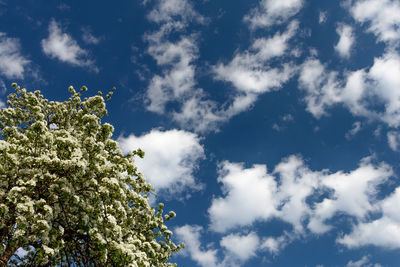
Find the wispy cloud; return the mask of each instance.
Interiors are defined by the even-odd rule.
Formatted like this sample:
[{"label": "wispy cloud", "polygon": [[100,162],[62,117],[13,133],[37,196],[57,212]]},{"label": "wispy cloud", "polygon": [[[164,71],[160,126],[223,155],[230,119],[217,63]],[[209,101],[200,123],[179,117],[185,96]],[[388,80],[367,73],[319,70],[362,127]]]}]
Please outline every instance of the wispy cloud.
[{"label": "wispy cloud", "polygon": [[245,93],[262,93],[277,89],[293,75],[293,68],[288,64],[284,64],[279,68],[269,66],[269,61],[273,58],[284,56],[289,46],[288,42],[294,35],[299,26],[296,20],[290,24],[285,32],[276,34],[270,38],[261,38],[255,39],[250,49],[241,53],[237,53],[231,61],[227,64],[218,64],[214,69],[216,79],[230,82],[234,85],[236,89]]},{"label": "wispy cloud", "polygon": [[282,0],[278,1],[270,0],[260,0],[259,6],[251,11],[249,15],[245,16],[244,20],[249,23],[251,28],[253,29],[261,27],[267,27],[276,24],[280,24],[287,21],[291,17],[296,14],[300,10],[303,5],[303,0]]},{"label": "wispy cloud", "polygon": [[87,44],[91,44],[96,45],[100,43],[103,38],[101,37],[96,37],[92,32],[91,28],[89,27],[84,27],[80,30],[82,30],[82,40]]},{"label": "wispy cloud", "polygon": [[349,140],[358,133],[361,129],[361,122],[357,121],[358,122],[353,123],[352,128],[345,134],[345,138],[348,140]]},{"label": "wispy cloud", "polygon": [[[289,40],[295,35],[298,28],[298,22],[294,21],[288,25],[287,30],[271,37],[254,39],[250,48],[243,52],[237,53],[228,64],[220,63],[211,67],[215,80],[233,83],[234,87],[222,103],[209,99],[206,92],[198,86],[196,78],[196,64],[199,57],[198,43],[198,37],[195,33],[189,34],[185,30],[191,22],[202,23],[207,20],[195,11],[189,1],[179,0],[165,0],[157,2],[156,7],[150,12],[148,17],[150,21],[160,24],[159,30],[146,34],[145,39],[149,42],[148,52],[162,69],[162,74],[155,74],[150,81],[147,91],[147,109],[160,114],[170,114],[172,119],[176,121],[181,127],[203,133],[211,131],[217,131],[220,124],[227,121],[232,117],[251,108],[256,100],[258,95],[267,92],[278,89],[293,76],[296,68],[292,67],[288,62],[276,67],[269,66],[269,60],[287,55],[289,48]],[[171,110],[165,110],[168,103],[178,104],[178,107]],[[174,41],[169,40],[170,34],[174,33]],[[177,1],[185,8],[176,7]]]},{"label": "wispy cloud", "polygon": [[381,264],[377,263],[372,263],[370,259],[370,258],[369,254],[368,256],[363,256],[360,260],[354,261],[352,261],[352,260],[347,263],[345,267],[383,267]]},{"label": "wispy cloud", "polygon": [[186,0],[159,0],[156,6],[148,15],[148,20],[158,23],[164,23],[169,22],[176,21],[176,17],[179,17],[179,21],[183,23],[190,21],[195,21],[200,23],[204,23],[207,19],[201,15],[194,9],[193,5],[190,1]]},{"label": "wispy cloud", "polygon": [[322,24],[326,22],[327,18],[327,12],[325,11],[320,11],[319,14],[319,24]]},{"label": "wispy cloud", "polygon": [[41,41],[42,49],[45,54],[50,57],[75,66],[84,67],[88,67],[89,69],[97,72],[99,70],[95,65],[94,60],[90,59],[88,51],[82,49],[74,39],[68,34],[62,31],[61,26],[53,18],[50,22],[48,30],[49,30],[49,36]]},{"label": "wispy cloud", "polygon": [[396,131],[389,131],[387,134],[388,143],[390,148],[394,151],[399,151],[400,145],[400,132]]}]

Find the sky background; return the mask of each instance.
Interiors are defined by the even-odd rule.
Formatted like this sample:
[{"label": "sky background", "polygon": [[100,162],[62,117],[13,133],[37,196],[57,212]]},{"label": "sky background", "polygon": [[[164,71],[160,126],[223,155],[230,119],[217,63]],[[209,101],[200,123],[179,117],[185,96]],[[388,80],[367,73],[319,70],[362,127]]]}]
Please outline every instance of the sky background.
[{"label": "sky background", "polygon": [[90,1],[0,0],[0,107],[4,107],[13,81],[30,90],[40,90],[48,99],[62,101],[68,98],[68,86],[89,88],[87,95],[95,95],[100,90],[106,93],[114,86],[118,88],[107,105],[110,114],[103,121],[115,125],[114,137],[124,152],[140,148],[146,152],[146,157],[135,162],[155,189],[158,198],[152,202],[165,202],[167,211],[174,210],[178,216],[168,223],[177,242],[184,241],[187,247],[170,260],[181,266],[225,267],[239,266],[398,266],[400,262],[400,170],[398,165],[400,146],[400,2],[395,0],[358,0],[328,1],[306,0],[254,0],[248,1],[170,0]]}]

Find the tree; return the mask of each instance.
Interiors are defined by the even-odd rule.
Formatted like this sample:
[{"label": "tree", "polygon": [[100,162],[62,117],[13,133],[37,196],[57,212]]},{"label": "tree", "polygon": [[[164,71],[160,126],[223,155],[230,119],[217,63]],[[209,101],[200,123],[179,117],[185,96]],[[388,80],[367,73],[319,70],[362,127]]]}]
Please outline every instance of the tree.
[{"label": "tree", "polygon": [[[81,100],[81,94],[88,89],[84,87],[77,93],[73,87],[69,87],[71,97],[65,102],[47,101],[39,91],[29,92],[13,83],[16,92],[8,96],[8,108],[0,109],[0,128],[2,137],[0,141],[0,242],[0,265],[23,263],[26,266],[153,266],[177,266],[167,262],[171,255],[183,247],[183,244],[175,245],[170,238],[172,233],[163,222],[174,217],[175,213],[171,212],[163,217],[163,204],[159,204],[157,210],[149,205],[148,200],[152,187],[138,171],[134,164],[134,156],[144,157],[143,151],[139,150],[123,155],[116,141],[112,140],[113,126],[107,123],[101,123],[101,118],[107,114],[104,98],[100,94]],[[106,96],[110,99],[111,92]]]}]

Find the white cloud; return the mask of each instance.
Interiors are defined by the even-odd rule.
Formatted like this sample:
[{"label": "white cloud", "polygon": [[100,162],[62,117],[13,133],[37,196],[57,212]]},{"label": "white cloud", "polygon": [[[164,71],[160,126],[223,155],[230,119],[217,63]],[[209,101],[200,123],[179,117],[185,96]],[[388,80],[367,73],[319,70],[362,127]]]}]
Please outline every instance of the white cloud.
[{"label": "white cloud", "polygon": [[188,256],[200,266],[209,267],[238,267],[251,258],[256,256],[256,252],[259,248],[259,237],[253,232],[246,234],[230,234],[221,238],[220,243],[220,248],[214,250],[214,246],[211,242],[202,247],[201,240],[201,234],[205,232],[201,226],[193,225],[185,225],[180,227],[175,228],[174,232],[179,240],[185,243],[185,250],[181,252],[183,256]]},{"label": "white cloud", "polygon": [[7,37],[5,33],[0,32],[0,73],[10,79],[20,78],[21,79],[23,78],[27,67],[30,61],[24,57],[21,53],[21,48],[19,39]]},{"label": "white cloud", "polygon": [[[265,165],[255,165],[246,169],[243,164],[226,162],[220,164],[218,181],[222,183],[223,196],[214,198],[208,211],[210,220],[210,230],[223,233],[236,228],[238,231],[223,236],[219,242],[220,248],[213,249],[214,244],[206,244],[206,249],[202,248],[200,240],[203,227],[186,225],[178,228],[176,232],[179,240],[186,242],[188,255],[201,266],[213,266],[217,267],[234,266],[240,266],[246,261],[255,256],[258,251],[266,251],[273,255],[277,254],[289,244],[295,240],[307,237],[310,232],[314,234],[322,235],[333,227],[328,220],[337,215],[346,215],[352,217],[349,221],[353,223],[353,231],[338,237],[337,242],[351,248],[355,248],[365,245],[373,245],[391,248],[400,248],[400,213],[398,213],[398,204],[400,200],[400,187],[392,194],[382,200],[376,200],[379,185],[384,184],[393,173],[390,167],[384,163],[376,164],[372,162],[372,157],[368,157],[361,160],[358,168],[348,172],[339,171],[331,174],[328,170],[316,171],[310,170],[299,156],[291,156],[284,159],[269,174]],[[280,236],[260,238],[255,231],[247,232],[246,229],[254,223],[266,223],[271,219],[277,219],[287,222],[293,226],[292,230],[284,230]],[[349,261],[347,266],[369,266],[379,267],[379,264],[372,265],[364,258],[358,261]],[[382,213],[382,217],[369,222],[371,212],[378,214]]]},{"label": "white cloud", "polygon": [[345,235],[337,240],[337,242],[351,248],[355,248],[366,245],[373,245],[383,247],[390,249],[396,249],[400,248],[400,214],[398,211],[398,206],[400,202],[400,187],[398,187],[393,194],[377,203],[383,216],[378,219],[361,223],[353,226],[353,231],[349,234]]},{"label": "white cloud", "polygon": [[[4,81],[0,79],[0,95],[3,95],[7,90],[6,86]],[[6,107],[6,103],[1,99],[0,100],[0,108],[2,108]]]},{"label": "white cloud", "polygon": [[185,243],[185,248],[188,252],[190,257],[201,266],[208,267],[216,267],[218,262],[217,255],[217,250],[213,249],[202,249],[200,240],[201,234],[203,230],[201,226],[184,225],[180,227],[175,228],[174,234],[175,233],[178,239]]},{"label": "white cloud", "polygon": [[[196,35],[179,34],[184,29],[193,21],[199,23],[203,23],[207,20],[195,11],[191,3],[185,0],[161,0],[156,6],[148,15],[150,21],[162,24],[158,31],[146,34],[145,39],[149,42],[148,52],[155,60],[158,66],[162,67],[162,74],[158,74],[154,75],[149,84],[146,95],[148,103],[146,104],[146,108],[151,111],[160,114],[167,114],[180,125],[184,128],[200,132],[213,131],[217,129],[217,124],[227,120],[227,116],[219,110],[216,102],[207,99],[205,94],[202,89],[197,87],[195,73],[198,54],[197,39]],[[178,41],[169,42],[169,37],[172,32],[178,33]],[[173,110],[166,108],[167,104],[172,102],[179,105]]]},{"label": "white cloud", "polygon": [[245,169],[242,164],[232,163],[224,161],[220,167],[218,181],[223,184],[224,197],[213,198],[211,206],[208,211],[211,222],[211,229],[218,232],[224,232],[235,227],[251,225],[254,221],[261,220],[265,220],[277,214],[276,208],[277,204],[272,195],[276,190],[276,183],[273,177],[267,173],[266,165],[255,165],[251,168]]},{"label": "white cloud", "polygon": [[244,19],[245,21],[249,22],[251,28],[267,27],[275,24],[279,24],[284,22],[291,17],[297,13],[301,8],[303,4],[303,0],[282,0],[278,1],[272,0],[261,0],[258,7],[252,10],[249,15],[246,15]]},{"label": "white cloud", "polygon": [[327,18],[327,12],[320,11],[319,14],[319,24],[322,24],[326,22]]},{"label": "white cloud", "polygon": [[145,159],[138,158],[134,161],[136,165],[156,190],[166,190],[171,193],[181,193],[188,189],[195,190],[201,189],[202,185],[196,182],[193,173],[197,168],[199,162],[204,156],[204,150],[197,135],[192,133],[180,130],[176,130],[162,131],[153,129],[152,131],[141,136],[136,136],[132,134],[126,137],[121,136],[117,140],[120,144],[121,149],[124,153],[141,148],[145,153]]},{"label": "white cloud", "polygon": [[302,159],[296,156],[291,156],[282,160],[275,168],[273,173],[277,180],[279,176],[280,185],[274,195],[275,203],[279,203],[277,207],[279,210],[277,217],[291,224],[295,232],[300,233],[304,231],[303,222],[312,211],[306,202],[307,197],[310,196],[319,185],[319,181],[324,174],[323,172],[313,172],[306,167]]},{"label": "white cloud", "polygon": [[[180,40],[173,42],[168,41],[163,35],[158,32],[147,36],[150,45],[148,49],[149,54],[154,58],[159,66],[163,68],[163,74],[153,76],[147,89],[147,98],[148,102],[146,108],[151,111],[160,114],[168,114],[183,127],[198,132],[203,132],[215,130],[218,123],[225,121],[228,117],[219,110],[218,111],[217,103],[206,99],[205,95],[202,89],[196,86],[195,71],[195,62],[198,57],[198,50],[195,36],[183,36]],[[166,105],[172,102],[179,103],[181,107],[176,110],[171,111],[166,109]]]},{"label": "white cloud", "polygon": [[205,23],[206,19],[196,11],[194,9],[192,3],[187,0],[158,0],[157,6],[148,14],[148,20],[158,23],[164,23],[173,21],[177,19],[178,16],[181,21],[189,21],[194,20],[201,23]]},{"label": "white cloud", "polygon": [[341,57],[345,58],[349,58],[350,56],[351,50],[355,40],[352,27],[348,25],[340,24],[339,24],[336,30],[337,34],[341,37],[340,38],[338,42],[334,47],[336,51]]},{"label": "white cloud", "polygon": [[95,45],[99,44],[102,39],[103,38],[94,36],[90,27],[83,27],[82,30],[82,40],[87,44],[91,44]]},{"label": "white cloud", "polygon": [[377,263],[374,264],[370,262],[370,257],[369,255],[367,256],[363,256],[360,260],[356,261],[349,261],[346,265],[345,267],[382,267],[382,265]]},{"label": "white cloud", "polygon": [[338,73],[334,71],[329,71],[319,60],[311,58],[305,61],[301,68],[299,79],[300,86],[306,91],[305,100],[308,111],[318,118],[326,114],[326,109],[336,104],[342,103],[353,115],[366,117],[371,120],[380,120],[392,127],[400,127],[400,56],[393,52],[388,52],[381,57],[375,58],[374,63],[369,69],[361,69],[356,71],[344,73],[345,79],[340,79]]},{"label": "white cloud", "polygon": [[60,25],[52,18],[49,25],[49,36],[41,41],[42,49],[44,53],[48,56],[70,64],[72,65],[84,67],[89,67],[91,70],[98,71],[98,70],[94,64],[94,61],[88,57],[88,52],[80,47],[76,41],[67,33],[63,33]]},{"label": "white cloud", "polygon": [[399,151],[400,139],[400,132],[394,131],[390,131],[387,133],[388,143],[390,148],[394,151]]},{"label": "white cloud", "polygon": [[285,64],[280,68],[271,68],[268,63],[271,58],[284,56],[289,47],[288,41],[294,36],[298,28],[298,22],[296,20],[290,24],[285,32],[276,34],[270,38],[263,38],[255,39],[250,50],[236,54],[232,61],[225,65],[221,63],[214,67],[215,79],[230,82],[234,85],[237,90],[246,93],[264,93],[275,89],[279,89],[294,73],[294,69],[289,64]]},{"label": "white cloud", "polygon": [[288,27],[286,31],[282,33],[278,33],[269,38],[258,38],[253,41],[251,47],[247,50],[240,53],[236,53],[233,59],[227,64],[220,63],[213,67],[213,71],[215,75],[214,79],[230,83],[235,87],[235,92],[232,103],[224,110],[220,110],[216,113],[224,120],[226,120],[237,114],[246,110],[250,109],[260,94],[280,89],[294,74],[297,69],[288,63],[284,63],[280,66],[271,67],[269,63],[273,58],[285,56],[289,48],[288,42],[295,34],[298,28],[298,21],[293,21]]},{"label": "white cloud", "polygon": [[220,242],[221,247],[222,247],[226,250],[228,254],[227,259],[232,257],[242,262],[247,261],[249,258],[254,257],[259,245],[259,239],[257,235],[253,232],[246,235],[232,234],[223,237]]},{"label": "white cloud", "polygon": [[331,229],[324,221],[333,217],[336,213],[340,212],[362,219],[366,216],[368,212],[376,211],[377,207],[374,204],[374,199],[376,195],[377,186],[384,183],[393,173],[390,167],[384,164],[378,166],[372,165],[369,158],[366,158],[361,161],[359,168],[348,173],[338,172],[322,178],[321,185],[326,187],[333,192],[330,198],[326,198],[315,205],[313,215],[307,227],[314,232],[321,234]]},{"label": "white cloud", "polygon": [[[162,69],[162,73],[153,76],[148,86],[146,95],[147,99],[146,108],[151,111],[160,114],[167,114],[183,128],[200,132],[218,131],[218,126],[232,117],[251,108],[257,99],[259,94],[279,89],[293,76],[296,70],[289,62],[276,67],[269,67],[269,60],[288,54],[289,46],[288,42],[295,34],[298,28],[298,21],[291,22],[286,31],[269,38],[259,38],[254,40],[249,50],[235,55],[231,62],[225,65],[221,63],[212,68],[214,79],[232,83],[235,88],[222,103],[209,99],[205,91],[197,86],[196,75],[196,65],[199,54],[197,43],[197,36],[193,34],[182,34],[191,22],[203,23],[207,20],[195,11],[192,4],[188,1],[180,0],[165,0],[157,2],[155,7],[148,15],[149,20],[160,24],[159,30],[145,35],[145,39],[149,42],[148,52]],[[281,12],[286,4],[276,6],[270,2],[268,5],[276,12]],[[174,32],[174,42],[168,39]],[[174,103],[174,107],[169,107],[168,103]],[[286,5],[293,5],[290,0]]]},{"label": "white cloud", "polygon": [[398,43],[400,39],[400,3],[395,0],[358,0],[353,3],[350,7],[350,12],[356,21],[368,25],[368,31],[371,32],[377,36],[378,40],[391,43]]},{"label": "white cloud", "polygon": [[361,129],[361,122],[357,121],[358,122],[353,123],[352,128],[353,129],[351,129],[345,134],[345,138],[348,140],[349,140],[358,133]]},{"label": "white cloud", "polygon": [[289,240],[287,235],[281,235],[283,236],[275,237],[269,237],[264,239],[261,244],[260,249],[264,250],[268,250],[271,254],[277,254],[287,245],[290,240]]},{"label": "white cloud", "polygon": [[339,85],[337,79],[337,72],[327,72],[324,65],[322,65],[320,61],[312,58],[305,61],[302,66],[300,72],[299,81],[300,85],[306,92],[305,100],[307,104],[307,110],[311,113],[318,118],[325,114],[325,108],[334,104],[340,101],[340,96]]},{"label": "white cloud", "polygon": [[[385,164],[373,164],[371,156],[360,161],[359,167],[349,172],[338,172],[330,174],[328,170],[318,171],[311,171],[298,156],[290,156],[279,163],[270,175],[265,165],[255,165],[250,168],[244,168],[243,164],[223,162],[220,167],[218,181],[222,183],[223,196],[214,198],[208,211],[210,219],[210,230],[223,233],[233,229],[250,226],[254,223],[266,222],[274,218],[287,222],[293,227],[291,232],[286,232],[280,237],[270,237],[262,240],[260,248],[277,254],[282,248],[295,239],[300,238],[310,230],[314,234],[324,234],[332,228],[328,220],[339,214],[350,216],[360,223],[360,227],[370,212],[378,212],[380,205],[376,199],[378,186],[386,182],[393,173],[390,167]],[[389,204],[385,204],[385,212],[390,215],[391,220],[400,220],[400,216],[394,214],[394,209]],[[389,199],[387,203],[395,203]]]},{"label": "white cloud", "polygon": [[195,68],[192,62],[197,59],[197,47],[193,38],[188,37],[184,37],[179,41],[175,43],[164,40],[156,40],[152,42],[148,50],[159,65],[166,68],[163,76],[155,75],[151,81],[147,91],[147,96],[150,102],[150,104],[146,107],[151,111],[159,113],[165,113],[165,105],[169,102],[175,100],[183,100],[186,96],[194,91],[195,81]]},{"label": "white cloud", "polygon": [[[176,7],[176,1],[169,0],[159,2],[155,9],[148,15],[151,21],[163,23],[157,31],[144,35],[149,44],[148,52],[162,69],[162,74],[155,74],[149,84],[146,95],[148,101],[145,107],[150,111],[162,114],[167,114],[183,128],[198,132],[217,131],[219,125],[239,113],[249,109],[257,99],[258,94],[278,89],[293,75],[294,70],[288,63],[274,69],[268,66],[267,61],[272,58],[284,55],[289,48],[288,41],[296,33],[298,26],[297,20],[291,23],[285,32],[277,34],[271,38],[259,38],[254,41],[250,50],[238,55],[227,65],[220,64],[214,67],[215,79],[233,83],[235,89],[222,104],[209,99],[203,89],[198,87],[196,79],[196,62],[199,56],[196,35],[179,35],[174,42],[169,41],[169,37],[172,32],[179,33],[190,23],[189,14],[194,12],[192,6],[189,2],[183,1],[187,8]],[[166,108],[168,103],[179,104],[176,108]]]}]

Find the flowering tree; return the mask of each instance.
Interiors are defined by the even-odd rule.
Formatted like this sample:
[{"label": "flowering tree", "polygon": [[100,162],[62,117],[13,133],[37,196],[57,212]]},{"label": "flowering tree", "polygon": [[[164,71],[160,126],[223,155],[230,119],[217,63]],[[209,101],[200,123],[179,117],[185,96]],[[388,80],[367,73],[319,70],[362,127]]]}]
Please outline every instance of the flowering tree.
[{"label": "flowering tree", "polygon": [[[65,102],[47,101],[39,91],[29,92],[13,84],[17,92],[8,96],[8,108],[0,109],[0,128],[2,137],[0,143],[0,266],[18,264],[22,263],[29,266],[49,265],[74,266],[177,266],[167,262],[172,254],[182,248],[183,244],[177,246],[170,239],[171,233],[163,222],[174,217],[175,213],[171,212],[163,217],[163,204],[159,204],[156,210],[148,204],[148,196],[151,192],[151,186],[137,170],[132,159],[136,155],[142,157],[144,152],[138,150],[124,156],[115,140],[110,139],[114,127],[107,123],[101,123],[101,118],[108,113],[101,92],[97,96],[81,99],[81,92],[88,90],[84,87],[77,93],[72,86],[68,88],[72,96]],[[112,92],[107,95],[108,99]]]}]

